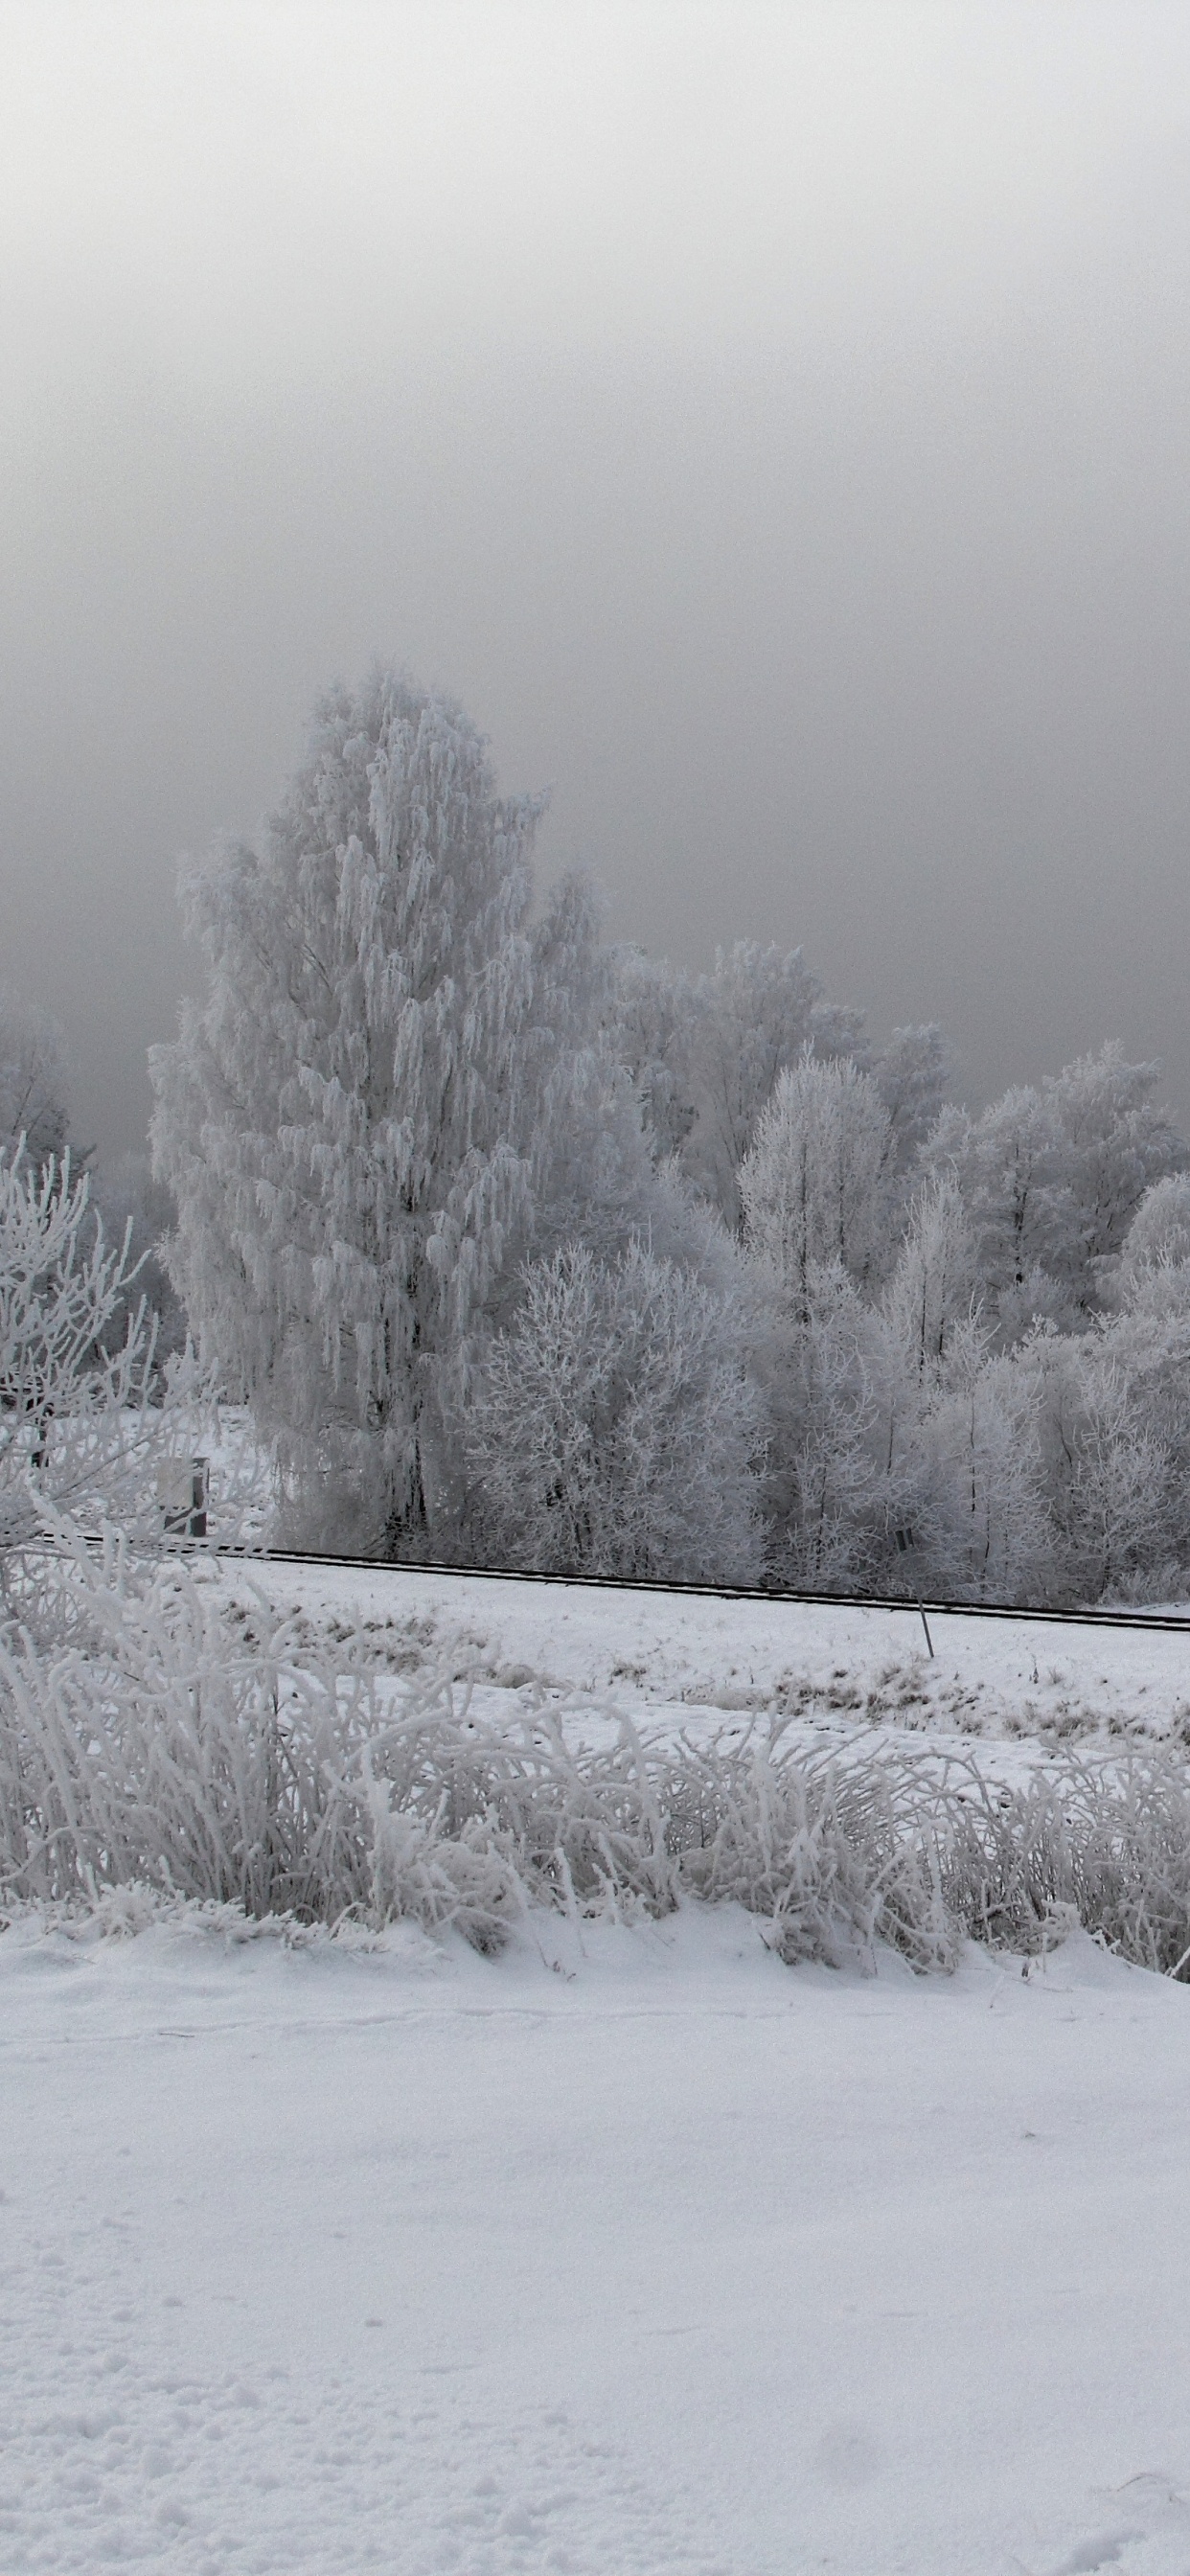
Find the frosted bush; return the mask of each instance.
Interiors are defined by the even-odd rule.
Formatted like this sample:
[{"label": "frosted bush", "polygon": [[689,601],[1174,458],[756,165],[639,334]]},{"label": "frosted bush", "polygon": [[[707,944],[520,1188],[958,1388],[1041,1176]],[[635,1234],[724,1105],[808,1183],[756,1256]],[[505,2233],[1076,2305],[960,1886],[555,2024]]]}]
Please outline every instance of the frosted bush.
[{"label": "frosted bush", "polygon": [[[135,1274],[127,1240],[110,1246],[90,1210],[88,1178],[72,1179],[69,1158],[60,1167],[51,1159],[41,1171],[21,1150],[0,1158],[0,1572],[6,1552],[37,1535],[45,1504],[85,1516],[100,1498],[132,1518],[140,1507],[151,1453],[159,1444],[160,1414],[154,1407],[154,1336],[143,1306],[130,1303]],[[104,1331],[121,1308],[128,1310],[126,1328],[117,1348],[103,1349]]]},{"label": "frosted bush", "polygon": [[40,1650],[28,1633],[0,1642],[0,1906],[104,1907],[113,1927],[134,1929],[152,1895],[238,1910],[239,1921],[453,1927],[490,1954],[533,1907],[624,1917],[664,1914],[686,1898],[742,1904],[779,1957],[840,1963],[890,1941],[920,1970],[952,1966],[965,1936],[1018,1949],[1042,1948],[1077,1920],[1144,1966],[1185,1975],[1190,1958],[1190,1798],[1184,1766],[1169,1759],[1071,1765],[1015,1791],[989,1786],[974,1767],[930,1754],[806,1760],[780,1720],[708,1745],[650,1743],[615,1709],[541,1702],[499,1727],[477,1716],[466,1684],[379,1672],[357,1640],[321,1654],[260,1598],[236,1616],[208,1577],[177,1561],[137,1568],[112,1536],[99,1557],[80,1543],[57,1557],[63,1644]]},{"label": "frosted bush", "polygon": [[393,1684],[350,1647],[324,1657],[299,1641],[300,1621],[277,1621],[261,1598],[247,1624],[230,1618],[211,1583],[177,1560],[139,1566],[112,1532],[99,1556],[63,1530],[55,1559],[60,1645],[40,1648],[28,1631],[0,1640],[0,1896],[52,1904],[142,1882],[188,1897],[330,1921],[349,1913],[377,1924],[404,1914],[428,1925],[454,1922],[482,1949],[498,1947],[514,1914],[529,1900],[674,1902],[658,1822],[632,1745],[592,1780],[564,1746],[556,1722],[529,1722],[511,1739],[479,1726],[451,1680]]},{"label": "frosted bush", "polygon": [[678,1267],[632,1243],[620,1259],[606,1264],[576,1244],[525,1268],[523,1302],[516,1321],[493,1342],[467,1414],[467,1448],[479,1534],[495,1561],[539,1569],[651,1578],[756,1582],[763,1568],[756,1459],[761,1445],[757,1401],[735,1343],[742,1333],[739,1310]]},{"label": "frosted bush", "polygon": [[48,1563],[65,1530],[68,1556],[81,1530],[95,1543],[113,1521],[140,1550],[159,1550],[165,1535],[161,1474],[187,1470],[195,1454],[219,1454],[218,1498],[211,1531],[223,1544],[249,1543],[262,1524],[264,1463],[242,1422],[220,1421],[210,1386],[188,1353],[175,1354],[166,1371],[160,1367],[153,1320],[139,1291],[129,1223],[119,1241],[109,1242],[91,1204],[89,1179],[49,1160],[41,1169],[24,1152],[0,1160],[0,1618],[18,1618],[44,1639],[73,1602]]}]

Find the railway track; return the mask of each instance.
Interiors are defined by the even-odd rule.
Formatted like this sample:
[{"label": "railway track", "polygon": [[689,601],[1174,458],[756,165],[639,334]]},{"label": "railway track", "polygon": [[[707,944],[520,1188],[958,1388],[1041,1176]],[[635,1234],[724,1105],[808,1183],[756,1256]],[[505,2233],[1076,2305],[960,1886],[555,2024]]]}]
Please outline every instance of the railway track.
[{"label": "railway track", "polygon": [[1190,1634],[1190,1607],[1185,1613],[1025,1606],[1007,1603],[972,1602],[913,1595],[882,1595],[845,1591],[829,1592],[607,1576],[528,1571],[509,1567],[473,1567],[430,1562],[405,1563],[336,1554],[310,1554],[296,1551],[227,1549],[213,1546],[197,1550],[228,1563],[275,1564],[360,1571],[372,1577],[429,1574],[459,1581],[507,1582],[660,1596],[896,1612],[916,1618],[988,1619],[1060,1626]]}]

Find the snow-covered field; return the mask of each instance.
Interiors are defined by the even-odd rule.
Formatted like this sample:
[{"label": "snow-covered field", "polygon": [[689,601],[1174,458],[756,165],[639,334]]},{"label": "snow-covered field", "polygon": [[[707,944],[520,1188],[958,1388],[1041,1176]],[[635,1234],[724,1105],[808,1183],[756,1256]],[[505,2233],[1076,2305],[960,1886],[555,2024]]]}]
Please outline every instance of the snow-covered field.
[{"label": "snow-covered field", "polygon": [[920,1980],[887,1955],[876,1978],[778,1966],[745,1915],[694,1909],[658,1928],[586,1933],[549,1921],[496,1964],[399,1930],[369,1954],[321,1940],[305,1950],[167,1923],[126,1941],[11,1933],[0,1941],[4,2407],[0,2561],[7,2574],[130,2566],[269,2576],[490,2576],[562,2570],[580,2576],[786,2576],[812,2568],[928,2576],[1056,2576],[1110,2566],[1125,2576],[1183,2576],[1190,2563],[1190,2441],[1185,2404],[1190,2248],[1185,2189],[1190,1993],[1105,1958],[1080,1935],[1032,1973],[973,1951],[955,1980]]},{"label": "snow-covered field", "polygon": [[[812,1603],[737,1601],[394,1569],[356,1570],[268,1564],[250,1570],[276,1608],[299,1607],[321,1633],[362,1627],[381,1656],[403,1671],[449,1664],[474,1681],[484,1713],[495,1715],[517,1691],[538,1688],[614,1702],[652,1729],[704,1734],[730,1718],[772,1711],[793,1712],[815,1743],[923,1733],[957,1746],[1004,1739],[1037,1756],[1074,1743],[1190,1744],[1190,1635],[1152,1629],[1133,1631],[931,1614],[932,1657],[917,1610],[840,1609]],[[218,1579],[247,1602],[245,1569],[225,1564]]]},{"label": "snow-covered field", "polygon": [[[882,1950],[875,1975],[780,1966],[745,1913],[698,1907],[630,1928],[535,1917],[496,1961],[402,1925],[374,1940],[257,1933],[234,1913],[162,1908],[132,1937],[23,1919],[0,1938],[0,2571],[144,2567],[204,2576],[713,2576],[1090,2576],[1186,2576],[1190,2566],[1190,2229],[1184,2184],[1190,2099],[1190,1991],[1106,1957],[1081,1933],[1029,1965],[971,1948],[955,1978],[920,1979]],[[722,1727],[774,1707],[844,1739],[921,1728],[994,1759],[1039,1759],[1067,1733],[1176,1738],[1190,1705],[1190,1640],[940,1620],[931,1665],[912,1617],[272,1566],[252,1576],[319,1629],[370,1621],[377,1652],[399,1669],[447,1658],[495,1712],[537,1689],[611,1697],[658,1726]],[[249,1600],[244,1568],[209,1577]]]}]

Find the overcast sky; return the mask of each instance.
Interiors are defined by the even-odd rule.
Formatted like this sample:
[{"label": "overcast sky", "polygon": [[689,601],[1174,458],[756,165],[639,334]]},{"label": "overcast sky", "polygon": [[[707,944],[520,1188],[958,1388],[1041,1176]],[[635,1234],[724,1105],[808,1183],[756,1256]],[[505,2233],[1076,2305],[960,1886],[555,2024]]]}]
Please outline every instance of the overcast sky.
[{"label": "overcast sky", "polygon": [[1166,1062],[1170,1097],[1190,1120],[1190,593],[1190,9],[1131,0],[950,6],[472,0],[117,5],[3,4],[0,692],[0,976],[60,1015],[75,1059],[75,1129],[109,1155],[143,1140],[146,1051],[201,973],[177,929],[175,867],[226,825],[252,829],[297,763],[314,694],[380,654],[454,690],[488,734],[506,787],[554,786],[541,870],[582,861],[605,886],[612,932],[698,964],[737,935],[802,945],[833,995],[865,1005],[874,1027],[941,1018],[975,1100],[1113,1036]]}]

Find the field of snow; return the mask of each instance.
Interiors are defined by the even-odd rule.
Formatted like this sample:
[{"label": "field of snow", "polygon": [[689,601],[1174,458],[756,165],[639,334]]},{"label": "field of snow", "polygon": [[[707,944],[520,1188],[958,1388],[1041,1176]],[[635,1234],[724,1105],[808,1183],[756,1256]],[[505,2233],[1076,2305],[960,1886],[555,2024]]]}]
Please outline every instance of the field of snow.
[{"label": "field of snow", "polygon": [[[475,1684],[484,1713],[495,1716],[523,1689],[611,1701],[652,1730],[701,1734],[758,1713],[790,1712],[809,1742],[843,1744],[912,1732],[958,1749],[1004,1741],[1037,1757],[1074,1743],[1099,1748],[1126,1741],[1190,1746],[1190,1634],[993,1620],[931,1613],[932,1658],[916,1609],[834,1608],[824,1604],[725,1600],[378,1567],[374,1572],[276,1563],[252,1566],[251,1576],[277,1608],[298,1607],[322,1634],[362,1628],[380,1657],[402,1671],[448,1664]],[[217,1579],[247,1603],[247,1569],[225,1563]]]},{"label": "field of snow", "polygon": [[[875,1974],[780,1965],[754,1919],[728,1905],[627,1928],[534,1915],[497,1960],[413,1929],[282,1936],[231,1911],[109,1898],[85,1924],[20,1917],[0,1937],[0,2290],[4,2447],[0,2468],[0,2571],[77,2576],[124,2565],[210,2576],[840,2576],[1186,2576],[1190,2568],[1190,2231],[1184,2184],[1190,2081],[1190,1991],[1106,1956],[1081,1933],[1030,1963],[969,1948],[955,1978],[920,1978],[882,1949]],[[470,1680],[489,1716],[546,1693],[616,1702],[648,1726],[697,1734],[787,1710],[809,1740],[851,1746],[911,1733],[994,1764],[1041,1761],[1071,1738],[1181,1742],[1190,1711],[1190,1639],[939,1619],[931,1663],[914,1614],[679,1599],[403,1573],[224,1565],[203,1575],[251,1608],[251,1582],[324,1634],[363,1630],[394,1671],[447,1666]]]},{"label": "field of snow", "polygon": [[548,1918],[497,1964],[399,1929],[370,1949],[240,1938],[191,1914],[123,1940],[16,1928],[0,1939],[0,2158],[5,2454],[0,2479],[0,2563],[8,2576],[140,2566],[204,2576],[547,2576],[801,2576],[1021,2576],[1183,2576],[1190,2565],[1190,2439],[1185,2408],[1190,2262],[1185,2182],[1190,1993],[1104,1957],[1081,1934],[1031,1972],[972,1950],[955,1980],[919,1980],[886,1953],[875,1978],[779,1966],[743,1914],[693,1908],[657,1928],[573,1930]]}]

